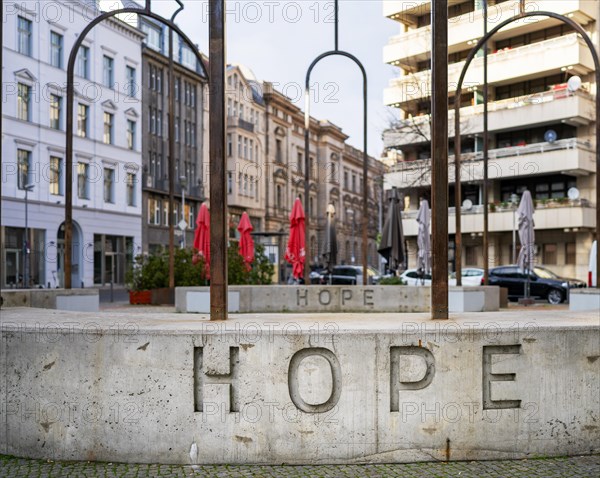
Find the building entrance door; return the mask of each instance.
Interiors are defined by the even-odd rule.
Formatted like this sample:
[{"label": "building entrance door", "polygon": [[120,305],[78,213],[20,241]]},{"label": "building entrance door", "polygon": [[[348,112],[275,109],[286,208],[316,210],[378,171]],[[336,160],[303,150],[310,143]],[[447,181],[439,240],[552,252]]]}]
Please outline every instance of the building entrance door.
[{"label": "building entrance door", "polygon": [[9,287],[18,287],[22,281],[21,272],[21,259],[22,251],[18,249],[7,249],[5,252],[5,259],[4,257],[5,269],[4,267],[5,272],[4,283]]}]

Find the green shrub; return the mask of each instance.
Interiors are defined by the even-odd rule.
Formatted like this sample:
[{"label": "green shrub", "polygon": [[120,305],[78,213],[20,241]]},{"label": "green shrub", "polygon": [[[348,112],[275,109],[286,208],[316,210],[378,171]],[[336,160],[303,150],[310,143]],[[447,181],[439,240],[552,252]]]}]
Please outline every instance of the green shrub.
[{"label": "green shrub", "polygon": [[406,285],[406,283],[401,278],[397,276],[393,276],[393,277],[382,278],[379,282],[378,284],[381,285]]},{"label": "green shrub", "polygon": [[[126,282],[130,290],[138,291],[169,287],[169,257],[168,250],[164,249],[156,253],[146,256],[140,255],[135,258],[134,265],[127,273]],[[249,272],[238,252],[238,243],[231,242],[228,248],[228,284],[233,285],[259,285],[271,283],[274,270],[273,266],[264,254],[264,245],[255,245],[255,259]],[[174,256],[175,264],[175,287],[183,287],[204,286],[209,284],[205,276],[205,261],[201,258],[194,263],[194,257],[195,251],[191,248],[181,249],[177,248]]]}]

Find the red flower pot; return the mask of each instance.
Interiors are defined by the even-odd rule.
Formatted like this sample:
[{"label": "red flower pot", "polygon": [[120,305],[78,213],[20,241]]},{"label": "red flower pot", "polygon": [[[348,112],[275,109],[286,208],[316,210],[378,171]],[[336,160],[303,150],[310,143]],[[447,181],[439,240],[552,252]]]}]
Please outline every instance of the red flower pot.
[{"label": "red flower pot", "polygon": [[152,292],[149,290],[145,290],[141,291],[129,291],[130,304],[135,305],[150,305],[152,302]]}]

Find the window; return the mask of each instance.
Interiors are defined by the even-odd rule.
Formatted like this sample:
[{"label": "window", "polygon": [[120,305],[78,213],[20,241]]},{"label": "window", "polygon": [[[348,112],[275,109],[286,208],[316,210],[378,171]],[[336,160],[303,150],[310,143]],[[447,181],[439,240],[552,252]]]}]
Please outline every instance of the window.
[{"label": "window", "polygon": [[128,149],[133,150],[135,149],[136,143],[136,122],[131,120],[127,120],[127,141]]},{"label": "window", "polygon": [[233,142],[232,138],[232,134],[228,133],[230,134],[227,134],[227,153],[228,157],[231,157],[232,155],[232,149],[233,147],[232,142]]},{"label": "window", "polygon": [[227,175],[227,190],[228,194],[232,194],[233,192],[233,174],[232,172],[228,172]]},{"label": "window", "polygon": [[31,121],[31,110],[30,106],[31,94],[31,87],[25,84],[19,83],[18,86],[17,111],[17,115],[18,119],[26,121]]},{"label": "window", "polygon": [[136,174],[132,173],[127,173],[127,206],[135,206],[135,186],[137,181]]},{"label": "window", "polygon": [[572,243],[566,243],[565,246],[565,264],[570,265],[575,265],[576,263],[576,243],[574,242]]},{"label": "window", "polygon": [[78,164],[78,198],[83,199],[88,199],[88,188],[89,168],[89,164],[80,162]]},{"label": "window", "polygon": [[32,44],[31,40],[32,34],[32,22],[18,15],[18,43],[17,47],[19,53],[29,56],[33,55],[32,54]]},{"label": "window", "polygon": [[103,58],[103,82],[104,86],[112,89],[114,86],[114,59],[105,55]]},{"label": "window", "polygon": [[549,265],[557,265],[557,244],[543,244],[543,260],[544,264]]},{"label": "window", "polygon": [[157,135],[162,137],[162,110],[156,110],[156,133]]},{"label": "window", "polygon": [[475,266],[477,265],[477,247],[475,246],[466,246],[465,251],[465,263],[466,265]]},{"label": "window", "polygon": [[109,168],[104,168],[104,201],[108,203],[114,203],[114,190],[113,192],[114,186],[114,170]]},{"label": "window", "polygon": [[104,112],[104,127],[103,142],[107,144],[113,144],[113,129],[114,115],[110,113]]},{"label": "window", "polygon": [[179,77],[175,80],[174,87],[174,94],[176,101],[180,101],[180,85],[181,81]]},{"label": "window", "polygon": [[78,104],[78,135],[85,138],[88,137],[88,114],[89,106],[82,104]]},{"label": "window", "polygon": [[282,206],[282,189],[281,185],[277,185],[276,188],[276,207],[281,208]]},{"label": "window", "polygon": [[152,198],[148,198],[148,223],[152,225],[160,225],[161,213],[160,201],[156,199]]},{"label": "window", "polygon": [[137,89],[136,80],[136,69],[130,66],[126,66],[126,87],[125,91],[127,95],[131,97],[135,97]]},{"label": "window", "polygon": [[55,32],[51,32],[50,45],[51,50],[50,57],[50,61],[51,65],[58,68],[62,68],[63,64],[62,58],[63,54],[63,36]]},{"label": "window", "polygon": [[29,183],[29,174],[31,166],[31,153],[30,151],[18,149],[17,151],[18,169],[18,189],[24,189]]},{"label": "window", "polygon": [[309,160],[309,176],[311,179],[315,179],[316,175],[315,161],[314,157],[310,157]]},{"label": "window", "polygon": [[282,141],[280,139],[276,139],[276,162],[281,163],[283,162]]},{"label": "window", "polygon": [[248,139],[246,138],[244,138],[243,143],[243,156],[246,160],[248,157]]},{"label": "window", "polygon": [[52,129],[61,130],[61,119],[62,101],[62,97],[52,94],[50,96],[50,126]]},{"label": "window", "polygon": [[356,175],[354,174],[352,174],[352,192],[356,192]]},{"label": "window", "polygon": [[151,48],[158,51],[162,51],[162,33],[161,29],[151,26],[145,23],[144,22],[141,26],[142,31],[147,34],[146,40],[146,44]]},{"label": "window", "polygon": [[297,155],[297,169],[298,173],[302,174],[303,170],[303,154],[300,152],[298,152]]},{"label": "window", "polygon": [[195,69],[196,63],[196,57],[193,51],[186,45],[182,45],[181,52],[181,56],[180,60],[183,65],[193,69]]},{"label": "window", "polygon": [[50,156],[50,161],[49,189],[50,194],[55,195],[62,195],[61,181],[62,177],[62,158]]},{"label": "window", "polygon": [[177,117],[174,123],[174,130],[175,136],[175,140],[178,144],[180,141],[180,132],[179,117]]},{"label": "window", "polygon": [[168,227],[169,225],[169,201],[165,200],[162,204],[163,208],[162,225]]},{"label": "window", "polygon": [[241,158],[242,156],[242,137],[238,135],[238,158]]},{"label": "window", "polygon": [[345,170],[343,176],[344,180],[343,185],[344,189],[348,189],[348,172],[346,171]]},{"label": "window", "polygon": [[88,47],[82,45],[78,51],[77,62],[77,70],[76,74],[81,77],[85,79],[89,79],[89,57],[90,51]]}]

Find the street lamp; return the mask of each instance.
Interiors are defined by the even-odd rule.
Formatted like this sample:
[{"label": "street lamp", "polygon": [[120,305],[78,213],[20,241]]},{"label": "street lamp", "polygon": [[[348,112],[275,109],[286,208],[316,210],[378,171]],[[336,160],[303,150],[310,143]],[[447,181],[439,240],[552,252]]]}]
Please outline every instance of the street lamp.
[{"label": "street lamp", "polygon": [[512,264],[516,264],[517,261],[516,256],[516,214],[519,197],[517,194],[513,193],[510,197],[510,203],[512,204],[513,216],[513,229],[512,234],[513,232],[512,243],[513,246],[512,251]]},{"label": "street lamp", "polygon": [[182,219],[179,226],[182,231],[183,238],[182,240],[181,247],[182,249],[186,247],[186,235],[187,223],[185,215],[185,193],[187,185],[187,180],[186,176],[181,175],[179,179],[182,190]]},{"label": "street lamp", "polygon": [[24,288],[29,288],[29,256],[30,252],[29,243],[28,212],[28,193],[33,191],[34,187],[34,184],[28,184],[24,186],[25,194],[25,235],[23,243],[24,263]]}]

